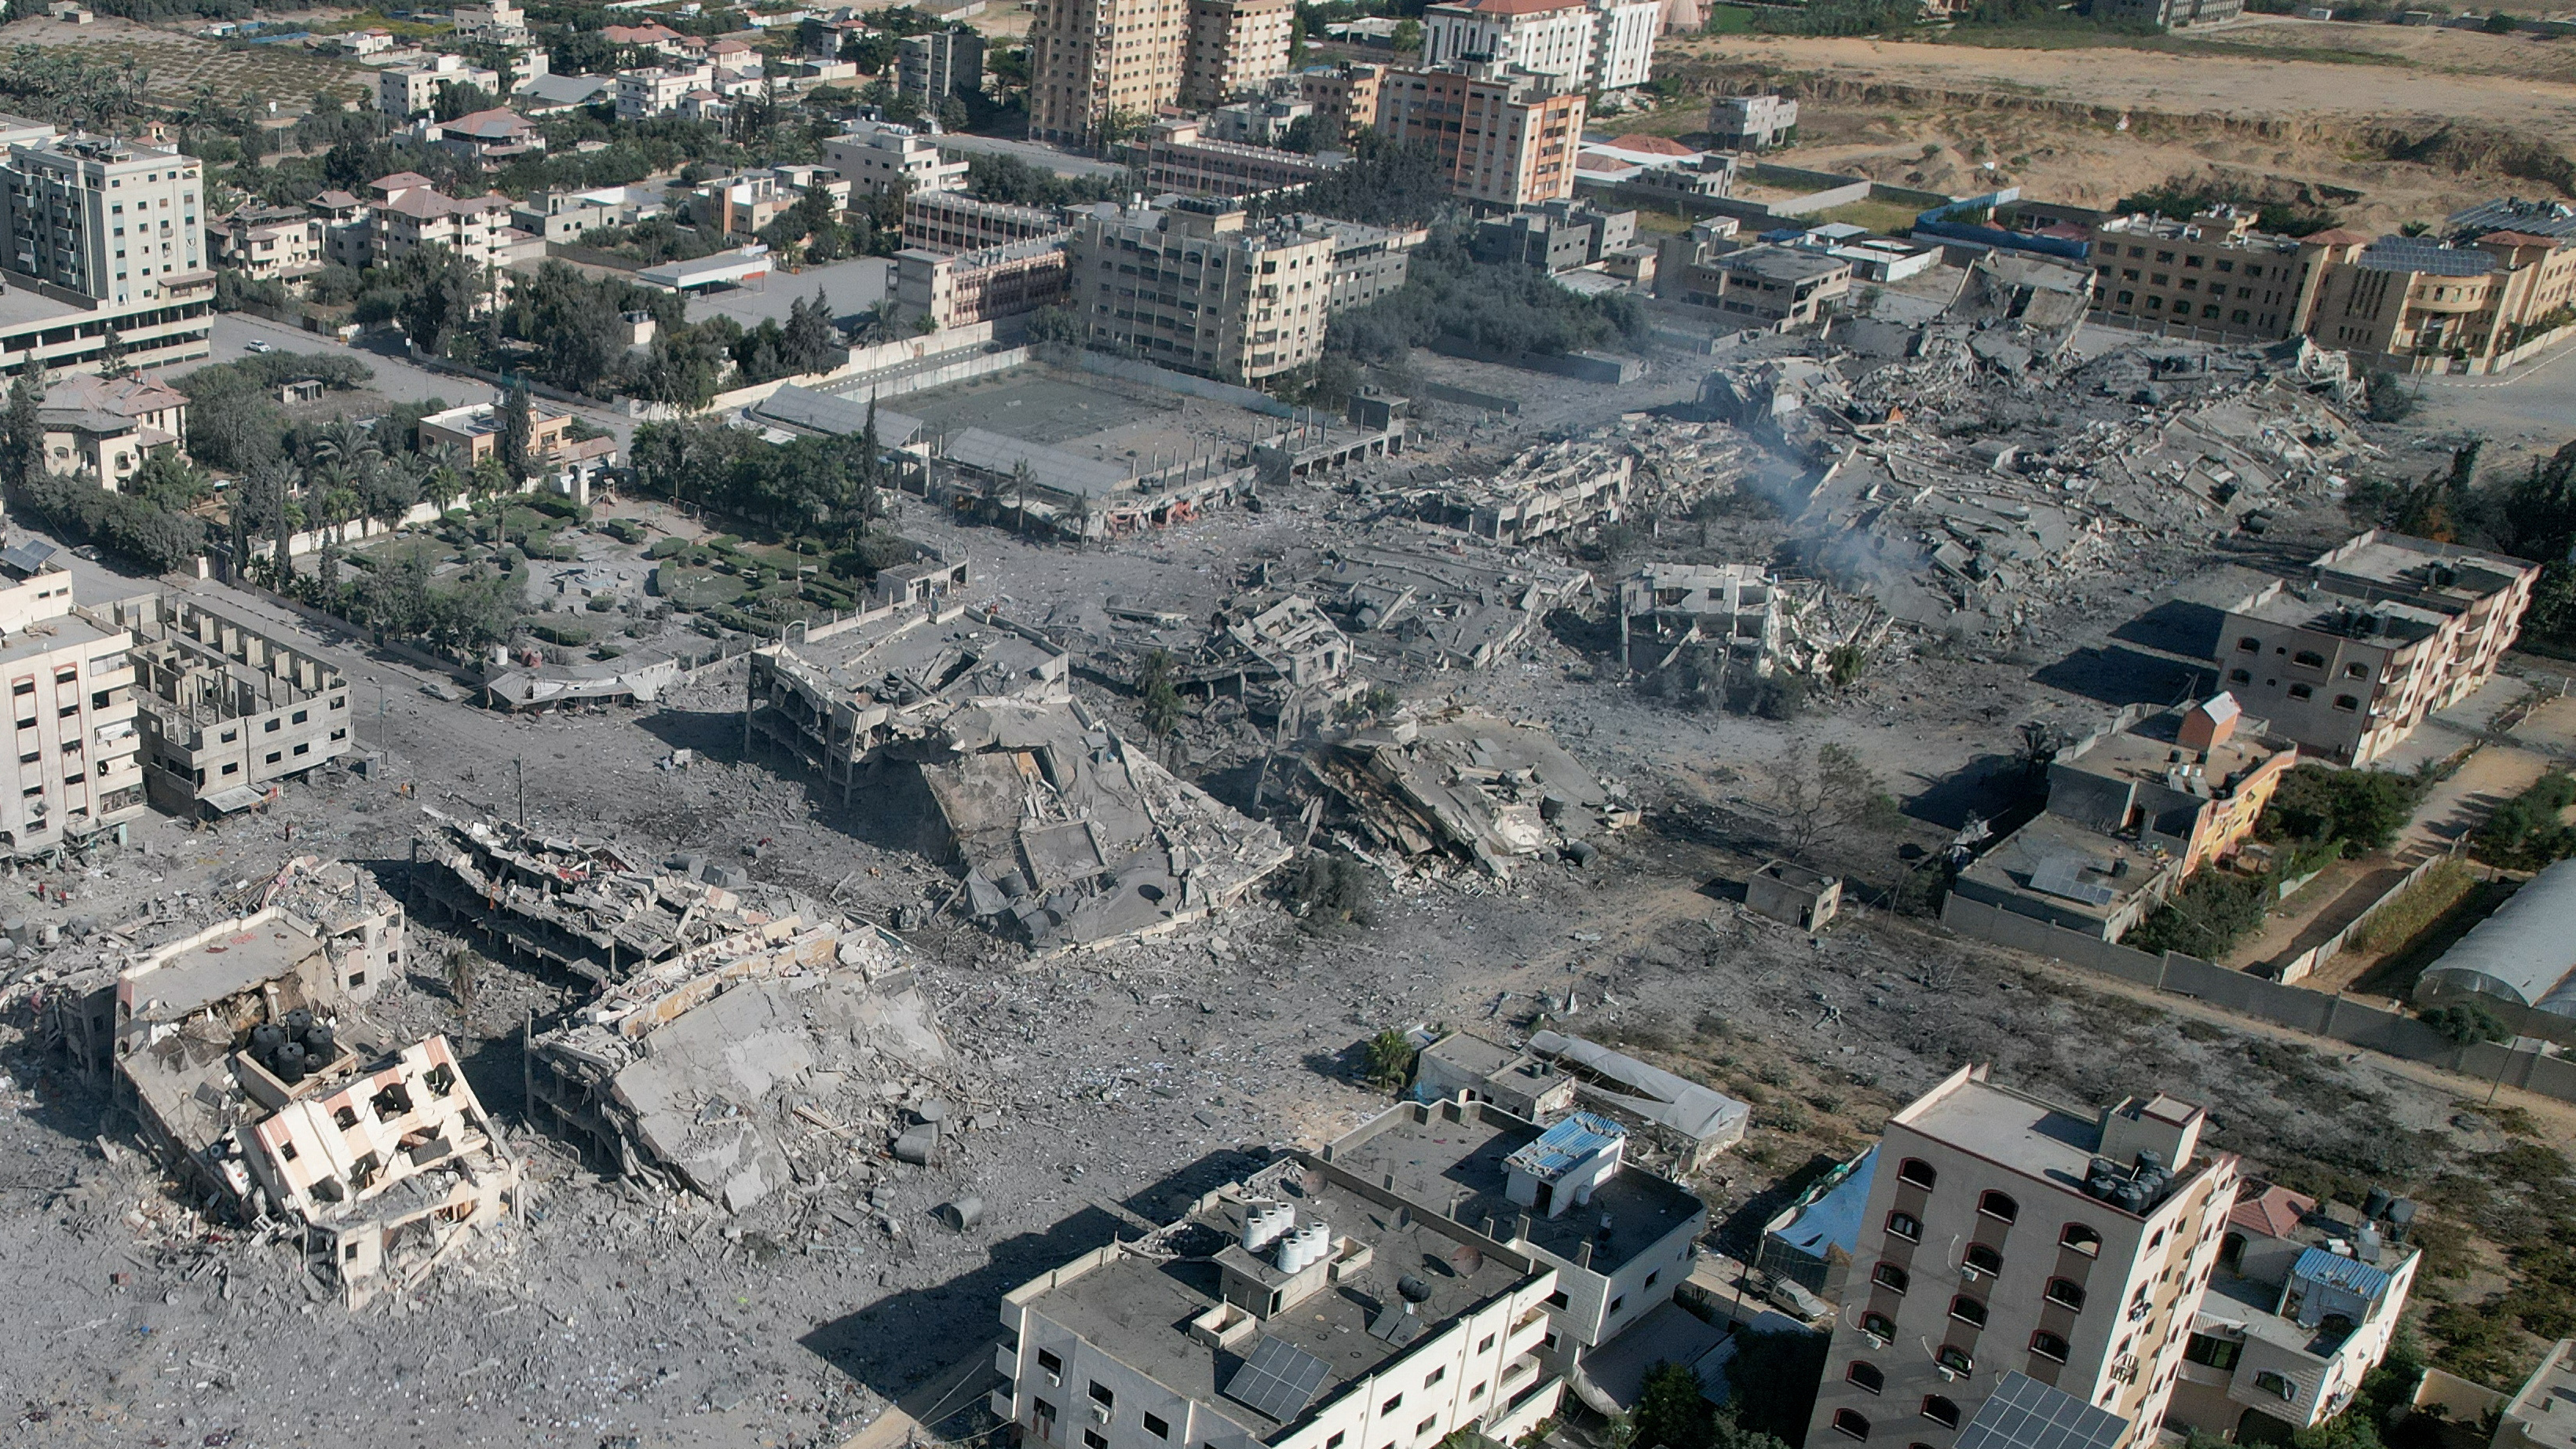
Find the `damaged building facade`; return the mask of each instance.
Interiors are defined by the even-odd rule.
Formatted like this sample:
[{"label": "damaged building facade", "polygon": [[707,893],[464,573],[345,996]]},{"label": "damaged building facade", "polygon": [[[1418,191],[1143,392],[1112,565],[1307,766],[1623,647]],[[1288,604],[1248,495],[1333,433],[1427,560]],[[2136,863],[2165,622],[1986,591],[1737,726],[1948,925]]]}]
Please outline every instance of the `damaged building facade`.
[{"label": "damaged building facade", "polygon": [[1306,777],[1316,791],[1314,811],[1346,846],[1397,874],[1465,867],[1507,879],[1522,861],[1562,859],[1580,865],[1597,854],[1599,838],[1635,823],[1639,812],[1624,790],[1588,773],[1545,730],[1463,710],[1354,732],[1309,757]]},{"label": "damaged building facade", "polygon": [[102,627],[129,632],[145,758],[144,782],[153,805],[175,814],[190,815],[202,807],[226,813],[255,804],[277,781],[301,775],[353,748],[348,685],[336,668],[192,597],[160,593],[116,602],[85,613]]}]

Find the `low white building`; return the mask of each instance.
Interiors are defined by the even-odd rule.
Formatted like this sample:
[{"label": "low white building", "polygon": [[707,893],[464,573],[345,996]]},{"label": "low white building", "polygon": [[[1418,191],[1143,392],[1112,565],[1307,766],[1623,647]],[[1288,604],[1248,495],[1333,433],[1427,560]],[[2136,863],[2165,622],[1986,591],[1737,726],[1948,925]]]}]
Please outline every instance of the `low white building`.
[{"label": "low white building", "polygon": [[932,139],[905,125],[861,120],[852,123],[844,134],[822,140],[821,147],[825,162],[851,183],[854,194],[885,194],[905,187],[912,191],[950,191],[964,188],[968,167],[966,160],[944,160]]}]

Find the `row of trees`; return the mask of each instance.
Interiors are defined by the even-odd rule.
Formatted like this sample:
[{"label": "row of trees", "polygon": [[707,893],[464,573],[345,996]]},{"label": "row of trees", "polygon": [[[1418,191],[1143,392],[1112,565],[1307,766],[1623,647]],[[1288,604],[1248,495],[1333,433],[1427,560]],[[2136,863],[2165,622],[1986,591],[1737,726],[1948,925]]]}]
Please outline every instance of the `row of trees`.
[{"label": "row of trees", "polygon": [[634,437],[629,455],[637,490],[712,509],[791,532],[857,539],[879,509],[879,492],[892,483],[871,406],[868,422],[858,437],[801,437],[784,444],[771,445],[749,431],[698,418],[642,425]]},{"label": "row of trees", "polygon": [[1554,355],[1620,341],[1641,342],[1648,325],[1638,301],[1624,293],[1583,298],[1536,269],[1519,264],[1478,262],[1471,253],[1463,226],[1443,226],[1411,256],[1405,288],[1333,319],[1327,333],[1327,351],[1362,363],[1385,364],[1399,361],[1409,349],[1447,336],[1499,351]]}]

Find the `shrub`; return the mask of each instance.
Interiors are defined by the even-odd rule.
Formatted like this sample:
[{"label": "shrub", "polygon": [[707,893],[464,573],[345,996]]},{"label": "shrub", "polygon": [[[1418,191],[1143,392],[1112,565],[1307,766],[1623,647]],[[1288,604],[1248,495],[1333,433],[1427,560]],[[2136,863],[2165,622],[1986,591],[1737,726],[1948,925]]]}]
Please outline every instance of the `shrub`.
[{"label": "shrub", "polygon": [[592,641],[588,630],[573,626],[544,623],[531,623],[527,628],[532,635],[546,642],[567,648],[586,646]]}]

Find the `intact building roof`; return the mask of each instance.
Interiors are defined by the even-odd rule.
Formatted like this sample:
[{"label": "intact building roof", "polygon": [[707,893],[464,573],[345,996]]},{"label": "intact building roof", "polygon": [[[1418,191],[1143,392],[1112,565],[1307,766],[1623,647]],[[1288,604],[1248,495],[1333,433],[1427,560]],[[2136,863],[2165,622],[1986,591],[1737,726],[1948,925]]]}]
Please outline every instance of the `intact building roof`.
[{"label": "intact building roof", "polygon": [[2382,236],[2363,249],[2354,263],[2364,269],[2455,277],[2477,277],[2499,268],[2499,260],[2490,253],[2474,248],[2452,247],[2427,238]]},{"label": "intact building roof", "polygon": [[2299,1228],[2316,1209],[2316,1200],[2274,1184],[2255,1195],[2240,1198],[2230,1210],[2230,1225],[2269,1237],[2286,1239]]},{"label": "intact building roof", "polygon": [[1791,283],[1817,279],[1848,269],[1849,263],[1820,254],[1773,245],[1759,245],[1717,257],[1711,264],[1724,270],[1752,275],[1770,281]]},{"label": "intact building roof", "polygon": [[1583,1160],[1619,1142],[1627,1134],[1616,1124],[1591,1113],[1577,1112],[1546,1128],[1539,1137],[1511,1153],[1506,1164],[1537,1176],[1557,1176],[1580,1164]]},{"label": "intact building roof", "polygon": [[[2505,1423],[2519,1430],[2526,1441],[2556,1449],[2576,1449],[2576,1339],[2563,1339],[2552,1346],[2539,1367],[2505,1406],[2501,1414]],[[2500,1433],[2498,1442],[2512,1442]]]},{"label": "intact building roof", "polygon": [[536,128],[531,122],[509,110],[496,108],[465,114],[442,124],[441,131],[449,135],[479,139],[504,139],[534,132]]},{"label": "intact building roof", "polygon": [[1559,10],[1584,8],[1585,0],[1463,0],[1463,3],[1442,4],[1434,8],[1469,11],[1480,15],[1517,16],[1543,13]]},{"label": "intact building roof", "polygon": [[579,105],[590,101],[614,87],[613,77],[589,75],[549,75],[532,78],[515,88],[516,96],[542,104]]},{"label": "intact building roof", "polygon": [[2393,1279],[2386,1271],[2348,1256],[2340,1255],[2323,1248],[2310,1247],[2303,1251],[2293,1268],[2290,1276],[2345,1289],[2366,1299],[2376,1299],[2392,1285]]},{"label": "intact building roof", "polygon": [[2496,230],[2508,230],[2557,238],[2576,237],[2576,209],[2558,201],[2525,201],[2517,197],[2490,201],[2452,214],[2445,220],[2452,231],[2472,237]]},{"label": "intact building roof", "polygon": [[2563,860],[2548,866],[2519,888],[2495,913],[2476,925],[2423,973],[2418,991],[2444,986],[2480,993],[2562,1016],[2576,1017],[2576,966],[2567,943],[2576,939],[2576,860]]},{"label": "intact building roof", "polygon": [[1127,487],[1131,476],[1124,466],[1090,458],[971,426],[949,439],[942,453],[950,462],[1000,477],[1009,477],[1025,462],[1035,486],[1066,494],[1102,498]]},{"label": "intact building roof", "polygon": [[[836,435],[858,436],[865,431],[869,414],[868,401],[851,396],[814,390],[791,384],[781,388],[751,409],[761,419],[812,432]],[[884,447],[901,447],[918,434],[925,424],[921,419],[880,407],[874,414],[879,440]]]}]

